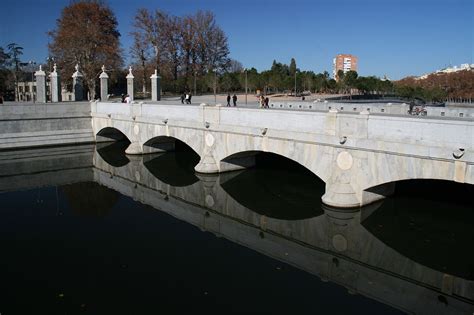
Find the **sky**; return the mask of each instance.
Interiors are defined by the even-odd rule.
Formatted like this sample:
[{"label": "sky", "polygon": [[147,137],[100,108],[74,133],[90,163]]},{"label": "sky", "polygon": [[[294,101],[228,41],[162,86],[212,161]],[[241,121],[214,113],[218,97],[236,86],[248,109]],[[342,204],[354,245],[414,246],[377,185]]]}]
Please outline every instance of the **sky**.
[{"label": "sky", "polygon": [[[215,14],[217,23],[227,35],[231,58],[240,61],[246,69],[253,67],[260,71],[270,69],[273,60],[288,64],[294,57],[298,68],[315,72],[332,71],[332,60],[339,52],[358,56],[358,74],[363,75],[388,76],[392,81],[411,75],[422,75],[450,65],[459,65],[463,63],[474,63],[474,1],[468,0],[270,0],[105,0],[117,17],[126,63],[130,63],[129,48],[132,42],[130,35],[134,15],[139,8],[160,9],[177,16],[192,14],[199,10],[210,10]],[[45,62],[48,52],[47,48],[48,40],[47,32],[54,29],[62,10],[71,0],[1,0],[0,46],[4,47],[13,41],[24,48],[23,61]]]}]

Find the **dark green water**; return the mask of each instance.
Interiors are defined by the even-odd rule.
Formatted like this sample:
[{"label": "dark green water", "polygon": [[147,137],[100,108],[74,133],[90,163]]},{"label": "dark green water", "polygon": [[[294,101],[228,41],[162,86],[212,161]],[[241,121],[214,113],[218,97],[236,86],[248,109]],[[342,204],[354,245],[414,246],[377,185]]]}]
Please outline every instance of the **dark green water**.
[{"label": "dark green water", "polygon": [[257,168],[215,176],[194,175],[193,168],[200,158],[186,150],[142,157],[124,156],[125,144],[118,143],[111,145],[69,147],[0,153],[0,314],[159,314],[220,313],[317,314],[395,314],[399,313],[442,314],[471,314],[474,310],[474,259],[472,243],[474,233],[473,186],[441,182],[419,181],[398,183],[396,194],[384,201],[358,211],[330,209],[320,205],[325,184],[306,170],[287,160],[271,155],[257,157]]}]

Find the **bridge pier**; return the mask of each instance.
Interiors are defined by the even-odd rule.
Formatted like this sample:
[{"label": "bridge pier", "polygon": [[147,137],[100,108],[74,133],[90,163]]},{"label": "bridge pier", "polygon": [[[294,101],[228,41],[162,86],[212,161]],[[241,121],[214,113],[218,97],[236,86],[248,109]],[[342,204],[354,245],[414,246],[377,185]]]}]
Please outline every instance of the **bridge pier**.
[{"label": "bridge pier", "polygon": [[325,193],[322,198],[323,203],[330,206],[340,208],[347,208],[360,207],[361,203],[357,197],[356,193],[350,184],[351,183],[326,183],[326,189]]},{"label": "bridge pier", "polygon": [[138,155],[143,154],[143,149],[139,142],[131,142],[127,149],[125,151],[126,154],[131,155]]},{"label": "bridge pier", "polygon": [[208,174],[219,173],[220,171],[218,166],[214,158],[211,154],[207,154],[203,156],[199,162],[195,167],[195,171],[199,173]]}]

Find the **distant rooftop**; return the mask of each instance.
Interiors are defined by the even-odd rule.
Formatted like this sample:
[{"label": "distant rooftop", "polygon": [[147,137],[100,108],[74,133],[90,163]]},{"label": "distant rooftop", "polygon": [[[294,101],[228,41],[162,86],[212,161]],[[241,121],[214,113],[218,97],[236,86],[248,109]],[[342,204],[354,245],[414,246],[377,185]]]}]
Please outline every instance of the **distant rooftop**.
[{"label": "distant rooftop", "polygon": [[465,70],[469,70],[473,71],[474,69],[474,64],[465,63],[458,66],[448,67],[438,70],[435,71],[431,73],[425,74],[414,79],[417,79],[415,80],[426,79],[430,74],[437,73],[451,73]]}]

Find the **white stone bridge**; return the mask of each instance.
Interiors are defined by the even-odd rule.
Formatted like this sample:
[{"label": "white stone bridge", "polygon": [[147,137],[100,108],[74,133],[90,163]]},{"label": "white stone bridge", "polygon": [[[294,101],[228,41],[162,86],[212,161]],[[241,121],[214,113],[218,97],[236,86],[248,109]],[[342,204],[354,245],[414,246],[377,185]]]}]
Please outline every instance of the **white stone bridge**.
[{"label": "white stone bridge", "polygon": [[200,161],[194,169],[200,173],[218,173],[252,166],[255,162],[255,155],[259,152],[272,152],[301,164],[326,183],[326,191],[322,198],[324,203],[337,207],[357,207],[379,200],[392,192],[396,181],[414,179],[435,179],[474,184],[474,119],[414,117],[370,113],[366,111],[358,112],[318,111],[235,108],[203,105],[199,106],[163,105],[140,103],[129,104],[102,102],[91,103],[92,130],[98,142],[111,135],[115,128],[131,141],[126,154],[140,154],[160,151],[173,150],[176,139],[184,142],[200,156]]}]

